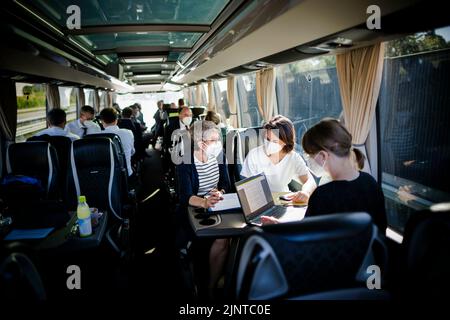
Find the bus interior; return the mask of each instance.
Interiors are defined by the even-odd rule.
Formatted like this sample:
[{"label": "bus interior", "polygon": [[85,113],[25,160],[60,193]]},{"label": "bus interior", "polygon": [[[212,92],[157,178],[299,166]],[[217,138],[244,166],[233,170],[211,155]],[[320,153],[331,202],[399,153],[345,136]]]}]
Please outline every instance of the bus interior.
[{"label": "bus interior", "polygon": [[[148,301],[208,302],[262,300],[395,300],[448,298],[450,259],[450,18],[445,2],[413,0],[339,0],[77,0],[9,0],[1,2],[0,97],[0,300],[67,301],[73,298],[144,299]],[[165,149],[165,137],[154,135],[159,100],[168,117],[178,119],[178,100],[191,109],[195,121],[201,120],[210,109],[220,115],[226,131],[223,140],[231,183],[239,182],[243,158],[262,140],[249,141],[245,135],[279,113],[293,121],[296,137],[295,150],[302,155],[301,138],[306,131],[324,117],[340,118],[352,134],[354,147],[363,151],[367,157],[365,168],[383,190],[388,226],[381,238],[373,237],[373,223],[365,214],[351,213],[336,216],[307,218],[299,222],[248,228],[233,237],[218,288],[208,288],[208,249],[212,241],[229,235],[211,232],[207,225],[196,227],[194,240],[181,250],[177,245],[178,201],[175,167]],[[107,108],[139,107],[140,123],[139,132],[133,132],[135,153],[131,158],[133,175],[128,177],[124,149],[117,135],[105,133],[76,140],[35,137],[36,133],[47,128],[47,112],[58,108],[65,111],[67,123],[77,120],[84,105],[93,107],[96,119]],[[82,239],[77,233],[76,212],[79,195],[85,195],[88,204],[103,213],[92,235]],[[294,179],[289,186],[292,191],[301,189],[301,183]],[[372,283],[372,274],[381,276]]]}]

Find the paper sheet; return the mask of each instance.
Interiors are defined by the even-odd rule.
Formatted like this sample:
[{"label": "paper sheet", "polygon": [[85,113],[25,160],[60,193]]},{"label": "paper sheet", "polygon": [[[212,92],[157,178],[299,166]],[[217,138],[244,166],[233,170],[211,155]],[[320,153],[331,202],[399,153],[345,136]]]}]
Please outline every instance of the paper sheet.
[{"label": "paper sheet", "polygon": [[40,229],[14,229],[6,236],[4,240],[9,241],[13,240],[28,239],[42,239],[47,237],[54,228],[44,228]]},{"label": "paper sheet", "polygon": [[223,200],[222,200],[217,203],[216,203],[214,207],[210,208],[211,211],[221,211],[239,208],[241,207],[237,194],[238,193],[230,193],[228,194],[224,194],[223,196]]}]

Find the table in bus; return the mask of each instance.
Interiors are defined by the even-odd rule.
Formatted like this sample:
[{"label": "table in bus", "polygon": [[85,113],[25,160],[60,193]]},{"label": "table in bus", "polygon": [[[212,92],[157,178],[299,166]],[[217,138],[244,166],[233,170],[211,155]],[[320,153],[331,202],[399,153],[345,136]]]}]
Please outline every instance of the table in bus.
[{"label": "table in bus", "polygon": [[[189,207],[188,211],[190,223],[197,237],[208,237],[212,238],[231,237],[238,237],[248,231],[253,226],[247,224],[244,218],[243,214],[240,210],[235,212],[231,211],[224,213],[210,214],[209,219],[214,219],[214,223],[210,225],[205,225],[201,223],[205,220],[202,218],[195,218],[198,214],[195,207]],[[302,220],[308,207],[305,206],[291,211],[288,210],[284,216],[279,220],[283,222],[296,221]],[[272,194],[272,196],[276,205],[290,204],[293,202],[284,201],[279,199],[279,195],[286,194],[289,192],[277,192]]]},{"label": "table in bus", "polygon": [[[42,238],[15,240],[10,241],[18,241],[25,242],[31,246],[36,250],[52,250],[68,252],[69,251],[75,251],[95,248],[99,246],[104,236],[108,222],[108,213],[105,211],[99,220],[98,225],[94,228],[91,236],[82,239],[76,232],[76,226],[77,216],[75,212],[69,212],[70,218],[64,226],[53,230],[46,236]],[[8,233],[14,229],[14,225],[8,231]],[[2,236],[7,237],[6,233]],[[3,239],[3,241],[8,241],[7,239]]]}]

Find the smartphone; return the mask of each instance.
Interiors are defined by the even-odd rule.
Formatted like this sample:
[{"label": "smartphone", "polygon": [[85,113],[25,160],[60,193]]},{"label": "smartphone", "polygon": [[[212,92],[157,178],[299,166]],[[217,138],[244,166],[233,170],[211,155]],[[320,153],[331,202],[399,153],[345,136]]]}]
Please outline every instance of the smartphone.
[{"label": "smartphone", "polygon": [[287,197],[289,195],[280,195],[279,198],[281,200],[288,201],[290,201],[293,200]]}]

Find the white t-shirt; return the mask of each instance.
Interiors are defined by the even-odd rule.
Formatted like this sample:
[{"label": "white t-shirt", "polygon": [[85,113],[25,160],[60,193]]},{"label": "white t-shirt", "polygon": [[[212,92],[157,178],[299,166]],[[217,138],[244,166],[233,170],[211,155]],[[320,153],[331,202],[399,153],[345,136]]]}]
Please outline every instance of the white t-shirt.
[{"label": "white t-shirt", "polygon": [[307,175],[309,171],[304,161],[300,155],[294,151],[292,151],[285,156],[279,163],[273,164],[272,162],[265,152],[264,146],[259,146],[249,151],[249,152],[245,160],[240,174],[245,177],[250,177],[263,172],[266,176],[271,192],[288,192],[289,190],[288,185],[292,179],[300,176]]}]

